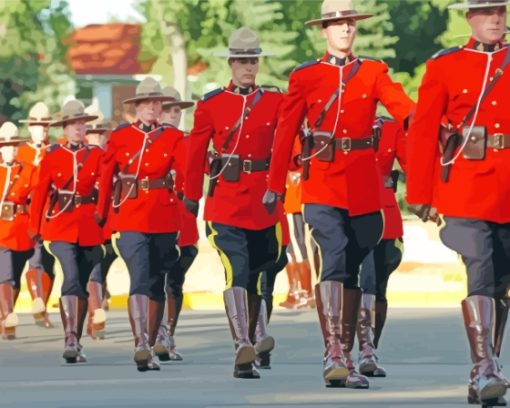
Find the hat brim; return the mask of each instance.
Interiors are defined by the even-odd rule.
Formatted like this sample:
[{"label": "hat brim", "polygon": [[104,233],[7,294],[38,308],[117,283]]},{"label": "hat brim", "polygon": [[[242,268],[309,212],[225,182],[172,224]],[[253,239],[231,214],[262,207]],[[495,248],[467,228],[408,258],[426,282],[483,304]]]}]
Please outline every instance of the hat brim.
[{"label": "hat brim", "polygon": [[478,4],[474,5],[466,3],[456,3],[449,6],[448,5],[448,9],[455,10],[479,9],[484,8],[489,8],[496,7],[505,6],[510,4],[510,0],[506,1],[502,1],[497,3],[486,3]]},{"label": "hat brim", "polygon": [[213,55],[217,57],[232,58],[254,58],[271,56],[275,55],[273,53],[264,51],[255,54],[251,53],[243,54],[234,54],[229,50],[224,50],[213,53],[215,54]]},{"label": "hat brim", "polygon": [[146,100],[155,100],[164,102],[173,100],[173,98],[171,97],[165,96],[161,95],[163,96],[143,96],[135,97],[127,99],[122,102],[124,104],[133,103]]},{"label": "hat brim", "polygon": [[167,109],[171,107],[177,106],[181,108],[182,109],[186,109],[191,107],[195,105],[195,102],[191,101],[171,101],[173,102],[169,102],[163,103],[163,109]]},{"label": "hat brim", "polygon": [[14,146],[18,146],[26,142],[28,140],[17,137],[15,137],[8,141],[6,141],[0,140],[0,147]]},{"label": "hat brim", "polygon": [[37,125],[50,126],[53,121],[51,120],[39,120],[23,119],[25,120],[20,120],[17,122],[24,124],[33,125]]},{"label": "hat brim", "polygon": [[82,121],[89,122],[99,118],[97,117],[99,116],[89,115],[81,115],[83,116],[78,116],[70,118],[68,118],[52,122],[50,125],[52,127],[60,126],[66,124],[66,123],[80,120]]},{"label": "hat brim", "polygon": [[327,22],[347,19],[362,20],[367,19],[374,16],[374,14],[370,13],[364,13],[360,14],[355,14],[343,16],[339,17],[339,16],[330,17],[326,18],[316,19],[305,22],[306,27],[307,26],[322,25],[322,23]]}]

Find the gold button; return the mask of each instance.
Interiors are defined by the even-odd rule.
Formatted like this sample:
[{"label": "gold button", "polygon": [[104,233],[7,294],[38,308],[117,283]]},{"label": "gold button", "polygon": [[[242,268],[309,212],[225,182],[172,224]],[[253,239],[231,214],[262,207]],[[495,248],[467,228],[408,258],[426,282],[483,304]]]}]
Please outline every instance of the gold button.
[{"label": "gold button", "polygon": [[500,124],[498,123],[497,123],[494,125],[496,129],[499,129],[500,128]]},{"label": "gold button", "polygon": [[147,154],[149,151],[148,147],[145,151]]},{"label": "gold button", "polygon": [[267,122],[266,125],[269,126],[272,124],[269,122]]},{"label": "gold button", "polygon": [[91,175],[94,176],[95,176],[95,172],[91,172]]},{"label": "gold button", "polygon": [[125,154],[128,158],[130,154],[131,153],[127,152]]},{"label": "gold button", "polygon": [[229,130],[229,127],[227,126],[224,128],[227,130]]},{"label": "gold button", "polygon": [[251,158],[252,156],[252,154],[248,154],[248,157]]},{"label": "gold button", "polygon": [[497,101],[493,101],[491,102],[492,106],[496,106],[497,105]]},{"label": "gold button", "polygon": [[149,166],[149,163],[145,163],[145,166]]},{"label": "gold button", "polygon": [[368,95],[364,94],[363,93],[362,98],[367,98],[367,96]]},{"label": "gold button", "polygon": [[250,135],[246,135],[246,139],[249,139],[250,137]]},{"label": "gold button", "polygon": [[342,115],[344,113],[344,109],[341,109],[340,112]]},{"label": "gold button", "polygon": [[388,152],[391,153],[392,151],[392,149],[388,149]]},{"label": "gold button", "polygon": [[164,153],[163,156],[166,157],[169,155],[166,153]]},{"label": "gold button", "polygon": [[345,129],[342,130],[343,134],[347,134],[347,130]]},{"label": "gold button", "polygon": [[468,92],[468,90],[467,89],[463,89],[462,93],[465,94],[469,93]]}]

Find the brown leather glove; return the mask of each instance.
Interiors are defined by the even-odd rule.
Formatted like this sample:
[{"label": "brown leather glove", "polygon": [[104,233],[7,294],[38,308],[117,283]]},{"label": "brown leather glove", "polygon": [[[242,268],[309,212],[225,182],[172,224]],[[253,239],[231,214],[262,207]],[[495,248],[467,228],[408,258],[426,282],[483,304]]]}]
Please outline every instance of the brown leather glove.
[{"label": "brown leather glove", "polygon": [[105,218],[101,218],[97,212],[95,212],[94,215],[95,220],[99,227],[103,228],[106,222],[106,220]]},{"label": "brown leather glove", "polygon": [[442,222],[436,209],[432,207],[428,204],[412,204],[408,206],[410,211],[414,214],[418,216],[423,222],[431,221],[435,223],[440,226]]},{"label": "brown leather glove", "polygon": [[199,202],[194,200],[189,199],[185,197],[183,199],[183,203],[185,207],[190,213],[196,217],[198,216],[199,206]]}]

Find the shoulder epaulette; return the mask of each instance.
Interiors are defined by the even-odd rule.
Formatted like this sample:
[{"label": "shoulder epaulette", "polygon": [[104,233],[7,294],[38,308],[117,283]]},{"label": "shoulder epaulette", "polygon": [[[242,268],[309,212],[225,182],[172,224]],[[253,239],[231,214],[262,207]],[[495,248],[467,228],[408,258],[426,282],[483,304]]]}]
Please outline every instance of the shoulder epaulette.
[{"label": "shoulder epaulette", "polygon": [[373,61],[383,63],[385,62],[381,59],[367,56],[359,56],[358,58],[363,61]]},{"label": "shoulder epaulette", "polygon": [[442,50],[438,52],[431,57],[431,59],[437,59],[446,55],[448,55],[461,50],[464,47],[460,46],[455,46],[457,47],[454,47]]},{"label": "shoulder epaulette", "polygon": [[47,154],[51,153],[59,149],[62,145],[58,143],[53,143],[55,144],[51,144],[47,149]]},{"label": "shoulder epaulette", "polygon": [[204,102],[212,98],[217,95],[218,95],[224,91],[224,88],[219,88],[209,92],[202,96],[201,100]]},{"label": "shoulder epaulette", "polygon": [[298,66],[294,69],[294,72],[300,70],[304,69],[305,68],[313,66],[319,63],[320,63],[320,59],[316,59],[304,63]]},{"label": "shoulder epaulette", "polygon": [[261,85],[260,88],[267,91],[279,93],[282,93],[282,91],[279,87],[272,85]]},{"label": "shoulder epaulette", "polygon": [[128,123],[130,122],[122,121],[117,127],[113,129],[113,131],[117,131],[125,128],[130,126],[132,124]]}]

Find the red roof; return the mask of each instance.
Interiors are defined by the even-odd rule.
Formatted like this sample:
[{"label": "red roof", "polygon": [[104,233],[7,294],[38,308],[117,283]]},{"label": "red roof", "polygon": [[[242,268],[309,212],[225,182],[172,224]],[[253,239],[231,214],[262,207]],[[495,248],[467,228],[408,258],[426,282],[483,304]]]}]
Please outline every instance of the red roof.
[{"label": "red roof", "polygon": [[137,74],[145,71],[138,59],[140,48],[141,25],[133,24],[113,23],[101,25],[90,25],[76,30],[69,38],[68,55],[71,67],[77,74],[127,75]]}]

